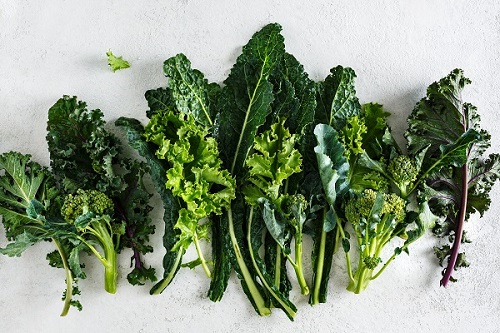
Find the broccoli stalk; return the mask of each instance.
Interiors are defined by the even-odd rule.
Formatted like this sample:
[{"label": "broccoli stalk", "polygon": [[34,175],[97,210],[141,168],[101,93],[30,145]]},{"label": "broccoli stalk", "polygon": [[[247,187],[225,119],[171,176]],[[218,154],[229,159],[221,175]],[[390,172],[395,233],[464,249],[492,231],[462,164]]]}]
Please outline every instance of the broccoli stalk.
[{"label": "broccoli stalk", "polygon": [[[124,224],[113,224],[109,213],[113,211],[114,206],[112,200],[103,193],[95,190],[85,190],[78,189],[75,195],[70,194],[66,196],[62,207],[61,212],[66,222],[73,225],[77,232],[78,238],[98,259],[103,264],[105,271],[105,290],[110,293],[116,293],[117,275],[117,251],[119,236],[124,234],[125,229]],[[102,254],[97,250],[93,244],[95,242],[100,246],[103,252]]]},{"label": "broccoli stalk", "polygon": [[346,219],[352,224],[356,237],[360,252],[360,256],[358,266],[355,273],[349,272],[350,282],[347,288],[348,290],[358,294],[366,288],[371,280],[376,279],[393,259],[392,256],[376,274],[375,271],[376,267],[383,261],[380,257],[382,251],[385,245],[393,238],[400,235],[404,228],[397,228],[400,224],[404,223],[405,217],[405,201],[400,197],[393,193],[390,194],[380,193],[367,189],[357,198],[351,199],[346,206]]}]

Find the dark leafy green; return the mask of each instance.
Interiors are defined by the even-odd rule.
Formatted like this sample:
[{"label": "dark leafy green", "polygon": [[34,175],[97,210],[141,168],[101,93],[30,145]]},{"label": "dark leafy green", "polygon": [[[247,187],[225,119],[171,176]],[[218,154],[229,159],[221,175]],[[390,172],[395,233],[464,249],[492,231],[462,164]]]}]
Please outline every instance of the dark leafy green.
[{"label": "dark leafy green", "polygon": [[468,266],[465,256],[459,249],[462,242],[466,241],[463,230],[465,222],[473,212],[478,212],[482,215],[489,207],[490,200],[489,195],[492,185],[499,179],[499,154],[490,154],[488,158],[483,157],[485,151],[490,145],[490,135],[479,126],[480,118],[474,105],[463,102],[461,95],[463,89],[471,81],[458,68],[442,79],[429,86],[426,97],[419,102],[408,119],[409,127],[405,135],[408,140],[408,149],[411,155],[415,155],[425,147],[426,151],[423,168],[431,169],[421,187],[423,199],[429,201],[430,210],[440,217],[433,231],[440,237],[448,237],[453,244],[434,248],[441,262],[448,258],[441,283],[445,287],[451,279],[455,268]]}]

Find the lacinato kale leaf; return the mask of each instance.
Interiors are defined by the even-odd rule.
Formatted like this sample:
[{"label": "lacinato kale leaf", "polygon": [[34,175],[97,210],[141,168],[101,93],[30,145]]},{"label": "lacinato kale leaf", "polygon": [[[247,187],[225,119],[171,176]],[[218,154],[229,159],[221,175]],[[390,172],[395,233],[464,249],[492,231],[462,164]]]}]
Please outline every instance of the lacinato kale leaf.
[{"label": "lacinato kale leaf", "polygon": [[[179,231],[173,227],[177,221],[180,207],[179,199],[174,196],[171,191],[167,189],[165,185],[167,180],[167,166],[164,160],[160,160],[156,155],[157,146],[151,142],[147,142],[144,136],[144,128],[138,120],[129,118],[122,117],[117,120],[115,124],[125,129],[129,143],[144,158],[149,167],[149,172],[153,181],[155,188],[159,194],[165,208],[163,217],[164,223],[164,228],[163,245],[167,250],[163,260],[164,273],[163,278],[151,289],[151,294],[159,294],[168,286],[175,276],[181,266],[184,249],[177,252],[170,251],[177,242],[177,236]],[[157,89],[146,93],[150,106],[155,105],[160,107],[153,110],[159,111],[161,106],[166,106],[162,103],[158,104],[153,96],[165,96],[166,89]]]},{"label": "lacinato kale leaf", "polygon": [[216,97],[220,91],[220,87],[215,83],[208,83],[208,81],[200,71],[191,68],[191,63],[184,54],[179,54],[174,57],[170,58],[164,62],[164,73],[169,79],[169,87],[172,91],[172,96],[178,111],[188,114],[192,114],[195,120],[202,125],[210,127],[213,126],[216,113]]},{"label": "lacinato kale leaf", "polygon": [[220,153],[225,166],[236,179],[238,184],[241,184],[244,173],[244,164],[247,156],[253,144],[258,128],[265,122],[266,118],[272,111],[271,105],[274,99],[273,94],[273,87],[270,81],[269,77],[280,61],[284,54],[284,39],[280,32],[282,27],[277,24],[269,24],[255,34],[242,51],[224,84],[218,106],[220,110],[217,121],[217,136],[220,146],[225,149]]}]

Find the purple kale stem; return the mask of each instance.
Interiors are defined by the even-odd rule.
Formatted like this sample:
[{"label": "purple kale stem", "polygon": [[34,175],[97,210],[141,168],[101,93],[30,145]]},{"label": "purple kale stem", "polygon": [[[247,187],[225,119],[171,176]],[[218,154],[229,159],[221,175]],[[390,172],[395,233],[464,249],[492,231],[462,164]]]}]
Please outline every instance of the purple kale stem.
[{"label": "purple kale stem", "polygon": [[133,253],[134,267],[140,270],[140,269],[144,268],[140,257],[140,253],[137,249],[136,243],[132,240],[135,234],[135,230],[129,225],[129,221],[125,214],[120,201],[117,198],[114,202],[119,214],[123,221],[125,221],[126,226],[125,228],[126,234],[130,241],[131,247],[133,251]]},{"label": "purple kale stem", "polygon": [[468,161],[462,166],[462,194],[460,210],[456,224],[455,237],[450,258],[443,277],[440,282],[443,287],[446,287],[452,275],[458,257],[460,245],[462,240],[463,232],[463,228],[466,214],[468,197]]}]

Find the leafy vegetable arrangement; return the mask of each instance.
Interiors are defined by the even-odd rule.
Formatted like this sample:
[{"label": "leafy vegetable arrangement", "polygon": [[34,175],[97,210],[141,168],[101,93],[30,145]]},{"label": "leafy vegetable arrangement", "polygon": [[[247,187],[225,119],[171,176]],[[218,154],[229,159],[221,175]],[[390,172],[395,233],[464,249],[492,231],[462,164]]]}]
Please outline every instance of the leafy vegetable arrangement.
[{"label": "leafy vegetable arrangement", "polygon": [[[391,262],[429,229],[452,235],[461,233],[456,216],[462,201],[469,205],[467,212],[484,212],[488,205],[487,193],[498,177],[497,154],[486,161],[477,159],[487,146],[488,135],[479,129],[474,109],[457,98],[466,79],[459,70],[429,88],[429,96],[418,104],[409,119],[408,154],[404,154],[396,142],[387,123],[389,115],[379,104],[360,105],[354,87],[355,74],[353,69],[336,66],[324,81],[316,83],[310,80],[298,61],[286,52],[280,25],[270,24],[255,34],[243,50],[222,86],[208,82],[182,53],[164,62],[164,71],[169,80],[168,87],[147,92],[149,125],[143,127],[136,119],[120,118],[116,124],[126,128],[130,142],[149,163],[155,184],[165,204],[165,225],[164,244],[167,250],[164,262],[164,278],[151,290],[153,294],[161,293],[172,281],[179,267],[201,265],[211,281],[208,297],[214,301],[221,300],[232,268],[235,270],[250,301],[259,315],[268,315],[273,307],[281,308],[291,320],[298,310],[288,297],[292,286],[286,269],[292,267],[302,294],[309,295],[311,305],[326,301],[332,258],[339,245],[344,249],[350,283],[346,289],[359,293],[384,271]],[[313,238],[312,260],[313,278],[309,282],[303,266],[303,239],[309,235]],[[461,181],[464,165],[468,166],[471,195],[463,197],[453,182]],[[193,262],[182,264],[182,255],[193,242],[199,257]],[[197,241],[210,238],[212,242],[211,261],[202,254]],[[351,261],[352,248],[360,251],[357,265]],[[446,129],[450,118],[457,128],[454,134]],[[394,247],[388,259],[382,260],[388,246]],[[447,246],[436,251],[444,260]],[[453,252],[449,264],[456,266]]]},{"label": "leafy vegetable arrangement", "polygon": [[[489,192],[500,175],[499,154],[481,158],[490,144],[489,134],[480,128],[476,108],[461,101],[461,91],[469,81],[459,69],[428,88],[427,96],[418,103],[408,119],[406,154],[398,145],[388,124],[389,113],[379,104],[360,104],[354,87],[355,73],[351,68],[336,66],[322,82],[312,81],[298,60],[286,51],[280,25],[271,23],[253,35],[222,84],[210,83],[199,70],[194,69],[185,55],[179,54],[165,61],[163,70],[168,79],[168,87],[146,91],[148,125],[144,126],[136,119],[121,117],[115,123],[125,130],[129,143],[146,162],[121,157],[118,139],[106,130],[99,110],[87,111],[85,103],[66,96],[50,108],[47,138],[51,160],[51,171],[30,160],[30,156],[12,152],[0,155],[0,209],[7,236],[11,241],[0,253],[18,256],[31,245],[41,240],[52,241],[58,250],[48,256],[51,265],[66,270],[65,315],[70,305],[80,305],[71,295],[79,294],[75,280],[85,277],[78,255],[83,251],[94,254],[104,266],[106,291],[116,292],[116,255],[124,248],[132,248],[134,269],[127,277],[131,284],[156,281],[154,269],[144,266],[141,256],[153,250],[146,242],[154,229],[148,216],[150,196],[141,182],[148,171],[164,206],[164,276],[151,288],[151,294],[160,294],[170,285],[180,268],[201,266],[210,283],[208,298],[217,302],[223,297],[233,268],[241,282],[243,290],[259,315],[270,315],[272,308],[280,308],[292,321],[298,309],[289,297],[292,285],[287,269],[293,268],[301,294],[308,295],[310,305],[326,302],[333,256],[339,248],[343,249],[349,279],[348,290],[358,294],[383,273],[390,263],[430,229],[454,244],[434,248],[441,264],[447,264],[441,284],[446,286],[456,268],[469,265],[458,247],[468,240],[463,231],[464,223],[473,212],[485,213],[490,204]],[[191,262],[183,262],[184,254],[192,244],[198,257]],[[314,243],[310,255],[303,244],[308,236]],[[211,256],[204,253],[203,241],[211,242]],[[355,250],[359,259],[355,263],[350,258]],[[313,266],[306,266],[309,255]]]},{"label": "leafy vegetable arrangement", "polygon": [[117,286],[117,253],[126,247],[132,249],[134,269],[127,277],[131,284],[142,284],[147,280],[155,281],[154,269],[145,267],[140,255],[153,251],[147,243],[150,235],[154,230],[148,215],[151,208],[148,204],[151,195],[144,190],[142,179],[147,170],[143,163],[119,156],[120,146],[116,138],[104,128],[103,113],[99,110],[87,111],[85,103],[77,101],[76,97],[63,96],[49,111],[48,130],[47,138],[51,160],[52,172],[31,160],[30,156],[11,151],[0,156],[0,166],[4,174],[0,178],[0,212],[7,236],[12,242],[0,251],[8,256],[18,256],[30,246],[42,240],[52,241],[58,250],[46,256],[51,266],[64,268],[66,273],[66,289],[62,296],[65,303],[62,315],[66,315],[71,304],[81,309],[80,303],[71,296],[81,293],[76,286],[77,279],[86,278],[79,258],[82,251],[93,254],[103,264],[105,291],[115,294]]}]

